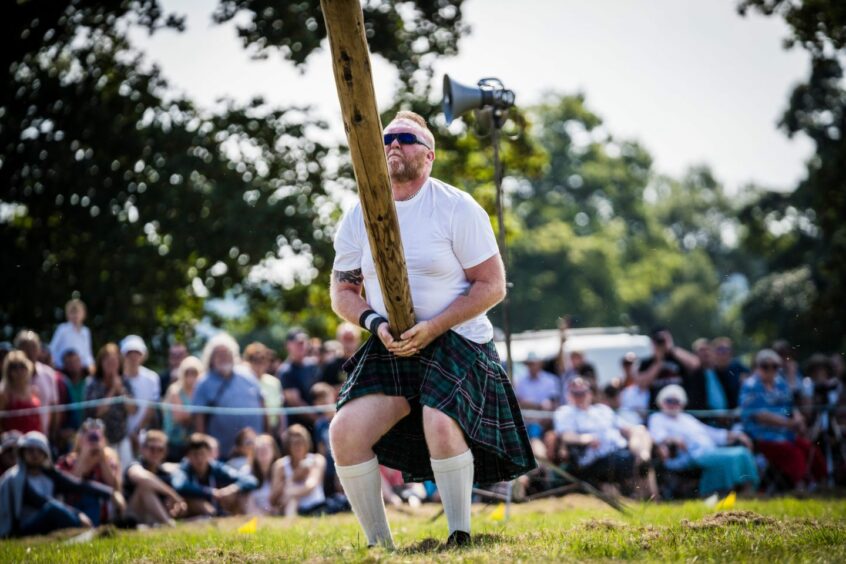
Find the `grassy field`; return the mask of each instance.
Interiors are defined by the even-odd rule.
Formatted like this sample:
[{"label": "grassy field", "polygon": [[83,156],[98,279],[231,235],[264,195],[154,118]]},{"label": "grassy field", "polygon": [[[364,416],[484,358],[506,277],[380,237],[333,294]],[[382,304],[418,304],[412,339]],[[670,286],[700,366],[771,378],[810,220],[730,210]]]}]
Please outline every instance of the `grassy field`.
[{"label": "grassy field", "polygon": [[244,517],[182,524],[175,529],[135,531],[101,530],[94,540],[72,543],[73,533],[67,532],[50,537],[0,542],[0,562],[106,562],[139,561],[219,562],[336,561],[526,561],[635,559],[639,560],[780,561],[846,561],[846,500],[798,500],[789,498],[769,500],[740,500],[730,512],[708,509],[702,502],[630,505],[630,514],[624,517],[591,498],[575,495],[513,506],[508,522],[491,520],[492,506],[475,506],[473,546],[448,550],[443,543],[448,531],[444,517],[430,522],[438,507],[425,505],[413,514],[391,512],[390,518],[398,550],[367,549],[352,514],[290,521],[279,518],[260,518],[255,534],[239,533],[237,529],[248,520]]}]

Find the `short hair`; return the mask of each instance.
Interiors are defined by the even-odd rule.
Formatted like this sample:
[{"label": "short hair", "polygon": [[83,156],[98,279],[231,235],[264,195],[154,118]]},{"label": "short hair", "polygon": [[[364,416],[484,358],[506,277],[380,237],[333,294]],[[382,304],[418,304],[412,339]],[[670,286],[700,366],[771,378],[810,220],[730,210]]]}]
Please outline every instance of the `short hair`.
[{"label": "short hair", "polygon": [[160,441],[166,445],[168,441],[167,434],[160,430],[156,429],[152,429],[144,432],[141,436],[141,445],[145,446],[152,440],[156,440]]},{"label": "short hair", "polygon": [[392,121],[403,120],[410,121],[419,126],[427,134],[432,145],[431,150],[435,150],[435,142],[434,135],[428,125],[427,121],[421,115],[409,110],[400,110],[395,116]]},{"label": "short hair", "polygon": [[265,355],[269,358],[270,349],[261,342],[253,342],[246,346],[243,352],[243,356],[245,360],[249,361],[253,357],[257,355]]},{"label": "short hair", "polygon": [[292,439],[297,438],[303,439],[307,445],[307,450],[311,452],[312,446],[312,439],[310,434],[304,426],[300,424],[293,424],[282,434],[282,441],[286,449],[290,454],[290,443]]},{"label": "short hair", "polygon": [[65,311],[66,313],[74,309],[80,309],[84,312],[88,311],[87,310],[85,303],[81,300],[77,298],[74,298],[65,303]]},{"label": "short hair", "polygon": [[37,333],[31,330],[21,330],[16,336],[14,340],[14,347],[20,349],[22,344],[29,343],[36,343],[40,348],[41,340]]},{"label": "short hair", "polygon": [[710,347],[712,346],[708,339],[706,338],[699,338],[692,342],[692,348],[694,352],[701,347],[705,346]]},{"label": "short hair", "polygon": [[34,369],[33,363],[29,359],[22,351],[15,350],[8,353],[3,361],[2,370],[2,389],[4,389],[8,383],[9,373],[13,370],[22,368],[26,370],[27,374],[31,377],[33,373]]},{"label": "short hair", "polygon": [[311,388],[311,395],[315,404],[320,401],[331,398],[335,395],[335,389],[329,384],[325,382],[316,382]]},{"label": "short hair", "polygon": [[212,449],[211,438],[210,436],[202,433],[192,433],[189,437],[187,448],[188,452],[199,450],[204,448],[210,450]]}]

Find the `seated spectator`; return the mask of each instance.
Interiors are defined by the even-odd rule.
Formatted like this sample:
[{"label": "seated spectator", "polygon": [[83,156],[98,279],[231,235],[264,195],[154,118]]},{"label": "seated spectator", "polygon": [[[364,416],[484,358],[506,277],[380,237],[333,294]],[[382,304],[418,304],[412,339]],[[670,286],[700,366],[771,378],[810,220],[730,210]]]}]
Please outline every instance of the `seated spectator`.
[{"label": "seated spectator", "polygon": [[657,409],[656,398],[661,389],[667,385],[674,384],[684,387],[689,380],[692,374],[700,368],[700,360],[696,355],[675,345],[670,331],[664,328],[658,328],[653,330],[650,336],[653,348],[653,356],[646,358],[641,362],[637,377],[638,386],[650,389],[650,409]]},{"label": "seated spectator", "polygon": [[361,329],[347,321],[339,325],[336,331],[336,337],[341,346],[341,354],[337,355],[334,359],[327,362],[322,368],[318,376],[318,380],[334,387],[338,393],[347,377],[346,373],[343,369],[344,364],[350,359],[357,350],[361,344]]},{"label": "seated spectator", "polygon": [[[54,369],[40,362],[41,342],[39,337],[34,331],[24,330],[17,334],[15,341],[16,348],[24,353],[34,367],[32,374],[32,383],[37,391],[41,406],[55,406],[58,401],[58,393]],[[49,437],[53,434],[54,429],[53,422],[57,417],[53,412],[45,411],[40,413],[42,432]]]},{"label": "seated spectator", "polygon": [[162,408],[162,427],[168,439],[168,447],[167,460],[173,462],[179,462],[184,455],[188,438],[194,431],[194,415],[183,407],[191,405],[193,395],[203,370],[202,362],[194,356],[189,356],[182,361],[176,371],[175,380],[167,391],[164,402],[168,407]]},{"label": "seated spectator", "polygon": [[276,509],[271,503],[272,472],[274,463],[280,458],[280,453],[274,438],[268,434],[262,434],[255,438],[255,444],[253,461],[249,470],[251,474],[258,482],[258,488],[248,493],[246,504],[246,514],[251,515],[272,515],[276,513]]},{"label": "seated spectator", "polygon": [[[136,335],[128,335],[120,342],[120,351],[124,358],[123,375],[132,390],[135,399],[150,402],[159,402],[161,395],[159,376],[153,371],[142,365],[149,354],[144,340]],[[157,412],[152,405],[140,405],[134,414],[129,415],[127,423],[127,431],[133,446],[133,452],[137,452],[138,434],[142,429],[153,428]]]},{"label": "seated spectator", "polygon": [[187,503],[171,486],[171,473],[165,470],[163,466],[167,451],[167,436],[160,430],[150,430],[142,433],[140,445],[141,456],[129,465],[124,476],[124,489],[129,515],[140,523],[150,525],[175,525],[174,519],[183,516],[187,511]]},{"label": "seated spectator", "polygon": [[187,516],[211,516],[242,513],[243,493],[250,492],[258,487],[258,481],[250,473],[243,474],[224,463],[212,458],[212,443],[206,435],[194,432],[189,439],[186,457],[180,465],[178,471],[174,472],[171,479],[172,488],[187,501]]},{"label": "seated spectator", "polygon": [[395,507],[400,507],[407,502],[409,506],[416,508],[422,504],[422,500],[427,497],[426,489],[424,485],[420,483],[406,483],[401,471],[381,465],[379,467],[382,487],[383,501]]},{"label": "seated spectator", "polygon": [[[684,387],[689,403],[689,410],[724,410],[728,408],[727,394],[714,369],[714,356],[711,344],[707,339],[701,338],[694,341],[692,348],[699,361],[699,368],[693,371],[690,377],[684,383]],[[709,421],[715,418],[709,416]]]},{"label": "seated spectator", "polygon": [[[307,357],[308,347],[308,335],[303,329],[294,327],[287,333],[286,340],[287,359],[279,369],[278,375],[283,389],[284,399],[284,404],[289,407],[303,407],[311,405],[310,390],[317,378],[317,365],[310,362]],[[317,417],[315,413],[288,415],[288,425],[300,424],[312,429]]]},{"label": "seated spectator", "polygon": [[[283,398],[281,384],[278,378],[268,373],[271,357],[271,350],[262,343],[254,342],[247,346],[244,351],[244,357],[252,374],[256,379],[260,387],[263,401],[265,408],[280,408],[283,404]],[[279,414],[271,413],[265,416],[265,427],[267,432],[272,435],[276,435],[280,429],[281,418]]]},{"label": "seated spectator", "polygon": [[794,407],[793,394],[788,384],[779,373],[783,358],[772,349],[763,349],[756,356],[755,371],[742,385],[740,398],[741,414],[744,431],[755,441],[756,449],[763,454],[772,465],[786,476],[794,488],[804,489],[810,480],[820,481],[825,476],[825,464],[821,452],[804,436],[807,430],[805,421],[800,412]]},{"label": "seated spectator", "polygon": [[[86,481],[99,483],[121,492],[121,483],[120,464],[116,453],[106,445],[103,422],[96,419],[88,419],[82,424],[76,437],[76,443],[73,451],[57,460],[56,466],[59,470]],[[100,496],[82,493],[65,496],[65,502],[86,514],[94,526],[98,526],[109,521],[111,515],[108,500],[103,500]]]},{"label": "seated spectator", "polygon": [[[206,375],[198,384],[192,399],[193,405],[209,407],[248,408],[258,408],[263,407],[260,387],[255,378],[245,372],[240,366],[239,347],[235,339],[225,333],[220,333],[210,338],[204,348],[202,360]],[[219,454],[226,457],[233,447],[237,433],[245,427],[250,427],[258,432],[264,432],[264,418],[261,413],[233,414],[212,413],[195,413],[194,420],[195,429],[201,433],[207,433],[219,441]]]},{"label": "seated spectator", "polygon": [[23,435],[22,433],[16,430],[4,431],[0,437],[0,477],[9,469],[13,467],[17,463],[18,457],[17,446],[18,442]]},{"label": "seated spectator", "polygon": [[[58,400],[59,404],[72,406],[77,405],[85,400],[86,377],[88,376],[87,368],[83,366],[81,358],[75,349],[66,349],[62,354],[62,370],[57,373],[59,377],[59,396]],[[66,452],[72,448],[75,435],[83,422],[85,416],[83,407],[74,407],[58,414],[59,419],[58,426],[57,446],[60,452]]]},{"label": "seated spectator", "polygon": [[658,497],[658,493],[653,471],[649,468],[644,479],[641,470],[647,467],[650,460],[651,443],[645,429],[626,422],[605,405],[592,403],[593,395],[589,385],[584,379],[577,377],[570,384],[568,392],[568,403],[558,408],[554,416],[554,430],[561,442],[577,451],[575,456],[576,474],[589,481],[622,485],[625,491]]},{"label": "seated spectator", "polygon": [[[329,437],[329,428],[335,411],[329,411],[318,414],[314,432],[316,451],[326,458],[326,470],[324,480],[324,493],[328,499],[342,490],[335,469],[334,459],[332,455]],[[318,382],[311,388],[311,395],[315,406],[327,406],[336,404],[336,392],[334,387],[325,382]]]},{"label": "seated spectator", "polygon": [[644,424],[649,408],[650,392],[645,380],[637,378],[636,356],[634,352],[626,352],[621,361],[623,372],[625,376],[624,387],[620,394],[620,400],[619,415],[626,420],[636,425]]},{"label": "seated spectator", "polygon": [[59,325],[54,333],[49,345],[49,349],[55,362],[55,369],[64,370],[64,352],[69,349],[75,350],[79,355],[82,365],[88,373],[93,372],[95,364],[90,331],[84,324],[87,312],[85,304],[80,299],[70,299],[65,306],[66,322]]},{"label": "seated spectator", "polygon": [[282,509],[283,514],[287,517],[294,517],[298,515],[319,515],[325,513],[326,501],[323,483],[326,461],[322,455],[310,452],[312,446],[310,433],[303,425],[294,424],[283,434],[283,444],[288,454],[274,464],[271,502]]},{"label": "seated spectator", "polygon": [[712,345],[714,353],[714,369],[718,377],[726,394],[728,409],[734,409],[738,407],[738,402],[741,384],[749,375],[750,369],[734,357],[733,344],[730,338],[724,337],[720,337],[713,340]]},{"label": "seated spectator", "polygon": [[247,471],[248,473],[253,462],[256,433],[252,428],[247,427],[240,430],[236,436],[234,445],[228,455],[226,463],[240,472]]},{"label": "seated spectator", "polygon": [[[20,351],[12,351],[5,358],[2,369],[2,382],[0,382],[0,411],[8,411],[12,412],[27,409],[34,409],[40,407],[41,403],[32,382],[32,377],[34,366],[24,353]],[[17,415],[13,415],[0,418],[0,431],[16,430],[23,434],[32,431],[44,431],[42,418],[37,411]]]},{"label": "seated spectator", "polygon": [[45,435],[36,431],[30,431],[21,438],[18,445],[19,461],[0,478],[0,538],[17,537],[46,534],[59,529],[92,526],[90,519],[82,512],[58,500],[56,496],[72,494],[92,494],[104,499],[111,498],[120,509],[124,506],[121,493],[99,483],[85,481],[56,470],[51,463],[50,447]]},{"label": "seated spectator", "polygon": [[[730,431],[706,425],[691,415],[683,412],[688,399],[685,390],[678,385],[671,385],[662,389],[657,399],[662,411],[649,416],[648,430],[657,445],[665,466],[672,470],[681,470],[693,467],[702,468],[699,486],[699,495],[705,497],[715,493],[726,493],[739,487],[757,488],[759,480],[756,463],[750,450],[753,446],[751,439],[742,432]],[[737,442],[741,446],[725,446]]]},{"label": "seated spectator", "polygon": [[[526,371],[516,383],[515,388],[515,394],[522,409],[551,411],[559,405],[561,384],[558,377],[547,372],[542,369],[543,361],[536,353],[530,351],[525,361]],[[525,421],[530,439],[538,438],[543,435],[544,425],[549,424],[547,419],[527,417]]]},{"label": "seated spectator", "polygon": [[606,405],[615,412],[619,412],[620,406],[620,396],[622,389],[622,382],[617,378],[613,378],[603,389],[598,402]]},{"label": "seated spectator", "polygon": [[[130,399],[134,396],[131,387],[121,374],[121,358],[118,346],[111,342],[100,349],[95,360],[95,374],[87,379],[85,401],[117,398]],[[123,471],[132,460],[132,449],[128,435],[128,417],[137,412],[137,407],[134,403],[122,402],[109,403],[87,408],[86,417],[103,420],[105,427],[105,436],[110,446],[117,451]]]}]

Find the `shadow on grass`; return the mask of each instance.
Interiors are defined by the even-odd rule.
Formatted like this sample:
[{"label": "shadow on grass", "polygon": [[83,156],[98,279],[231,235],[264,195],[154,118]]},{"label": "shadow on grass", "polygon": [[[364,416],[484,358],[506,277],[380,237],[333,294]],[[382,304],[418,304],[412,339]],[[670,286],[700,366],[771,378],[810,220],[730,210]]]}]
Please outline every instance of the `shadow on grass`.
[{"label": "shadow on grass", "polygon": [[435,552],[441,552],[454,551],[485,547],[505,542],[510,538],[500,534],[492,534],[485,533],[472,536],[471,544],[461,547],[453,547],[447,546],[446,541],[442,541],[432,538],[426,538],[412,545],[399,550],[400,554],[408,555],[421,554]]}]

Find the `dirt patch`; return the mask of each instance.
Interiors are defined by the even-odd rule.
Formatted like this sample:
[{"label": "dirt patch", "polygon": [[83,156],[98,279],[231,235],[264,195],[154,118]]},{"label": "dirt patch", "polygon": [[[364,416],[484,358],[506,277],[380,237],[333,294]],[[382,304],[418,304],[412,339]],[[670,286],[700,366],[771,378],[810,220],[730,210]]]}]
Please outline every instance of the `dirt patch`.
[{"label": "dirt patch", "polygon": [[597,519],[593,518],[588,520],[581,525],[582,528],[588,530],[594,530],[607,531],[616,530],[627,526],[625,524],[608,519]]},{"label": "dirt patch", "polygon": [[761,515],[751,511],[725,511],[706,516],[700,520],[692,522],[685,519],[681,521],[681,526],[693,529],[701,529],[722,528],[729,525],[740,526],[751,526],[774,525],[780,522],[773,518]]}]

